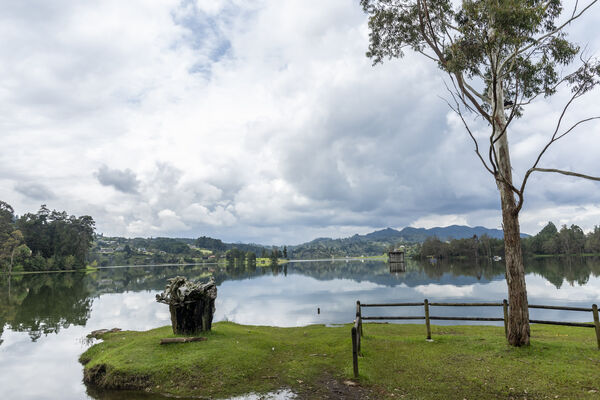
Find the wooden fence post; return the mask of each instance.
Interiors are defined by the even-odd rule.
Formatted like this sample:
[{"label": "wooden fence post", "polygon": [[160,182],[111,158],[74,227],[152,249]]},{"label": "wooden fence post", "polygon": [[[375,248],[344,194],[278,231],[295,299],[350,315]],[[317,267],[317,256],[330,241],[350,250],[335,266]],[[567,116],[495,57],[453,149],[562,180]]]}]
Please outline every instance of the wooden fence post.
[{"label": "wooden fence post", "polygon": [[358,355],[361,355],[361,351],[362,329],[362,319],[360,302],[361,301],[357,300],[356,307],[356,319],[355,326],[357,329],[357,349]]},{"label": "wooden fence post", "polygon": [[363,334],[362,321],[362,316],[361,305],[359,300],[357,300],[356,305],[356,318],[358,322],[359,320],[359,327],[358,325],[359,330],[359,334],[361,337],[365,334]]},{"label": "wooden fence post", "polygon": [[356,347],[358,356],[362,356],[361,351],[361,339],[362,341],[360,334],[359,322],[358,318],[355,322],[354,326],[356,330]]},{"label": "wooden fence post", "polygon": [[429,304],[428,299],[425,299],[424,302],[424,307],[426,324],[427,332],[427,340],[431,340],[431,332],[429,314]]},{"label": "wooden fence post", "polygon": [[353,365],[353,369],[354,377],[357,378],[359,373],[358,372],[358,360],[357,339],[357,330],[356,326],[353,326],[351,331],[352,339],[352,351]]},{"label": "wooden fence post", "polygon": [[600,322],[598,312],[598,306],[595,304],[592,305],[592,309],[594,320],[595,330],[597,339],[597,343],[599,350],[600,348]]},{"label": "wooden fence post", "polygon": [[506,299],[504,299],[503,302],[504,322],[505,337],[508,339],[508,303]]}]

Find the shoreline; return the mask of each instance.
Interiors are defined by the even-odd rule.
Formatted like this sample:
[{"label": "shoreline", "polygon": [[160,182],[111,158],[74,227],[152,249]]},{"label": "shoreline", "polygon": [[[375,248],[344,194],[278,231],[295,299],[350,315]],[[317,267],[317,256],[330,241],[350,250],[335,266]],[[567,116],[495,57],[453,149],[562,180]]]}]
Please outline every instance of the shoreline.
[{"label": "shoreline", "polygon": [[[595,372],[600,359],[594,335],[585,328],[532,325],[532,345],[524,348],[515,348],[507,346],[502,326],[432,326],[435,341],[427,343],[423,325],[402,324],[365,324],[359,378],[352,379],[351,324],[333,328],[319,325],[291,328],[239,325],[228,321],[213,324],[213,331],[202,334],[207,341],[159,345],[160,338],[176,337],[169,326],[143,332],[127,331],[103,335],[104,340],[84,352],[79,360],[84,364],[84,381],[96,388],[138,390],[175,396],[223,398],[251,393],[266,393],[286,388],[304,398],[359,398],[364,395],[374,398],[429,398],[433,399],[517,397],[540,398],[595,398],[600,389]],[[336,390],[342,390],[342,396],[335,397]]]}]

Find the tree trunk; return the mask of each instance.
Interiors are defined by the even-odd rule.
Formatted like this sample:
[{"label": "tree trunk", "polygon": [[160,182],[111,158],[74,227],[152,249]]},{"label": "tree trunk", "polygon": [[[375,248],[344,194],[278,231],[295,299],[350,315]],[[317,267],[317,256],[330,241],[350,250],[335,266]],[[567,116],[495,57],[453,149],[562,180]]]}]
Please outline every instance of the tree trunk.
[{"label": "tree trunk", "polygon": [[10,265],[9,270],[9,274],[13,273],[12,272],[14,260],[14,255],[17,247],[15,246],[12,251],[11,254]]},{"label": "tree trunk", "polygon": [[157,301],[169,305],[173,332],[176,334],[183,334],[188,335],[211,330],[213,317],[215,310],[215,302],[217,295],[216,284],[212,276],[208,283],[204,284],[194,283],[183,277],[177,277],[169,279],[164,292],[156,295]]},{"label": "tree trunk", "polygon": [[204,301],[200,300],[195,302],[182,305],[169,305],[172,326],[174,334],[179,334],[188,335],[211,330],[212,324],[214,305],[214,299],[212,300]]},{"label": "tree trunk", "polygon": [[[505,251],[506,277],[508,288],[509,314],[508,327],[508,343],[515,346],[529,345],[530,330],[529,323],[528,303],[523,260],[522,255],[518,215],[515,211],[515,203],[514,196],[510,188],[501,188],[502,210]],[[499,186],[506,186],[504,183]]]},{"label": "tree trunk", "polygon": [[508,327],[508,341],[510,345],[517,346],[529,345],[530,339],[530,332],[527,294],[520,236],[520,229],[515,198],[515,194],[511,188],[512,182],[512,171],[506,130],[506,119],[504,111],[504,97],[502,84],[500,80],[496,84],[495,92],[493,97],[497,106],[494,109],[493,121],[496,141],[494,151],[496,152],[498,172],[496,179],[501,199],[502,216],[504,236],[505,252],[506,276],[508,291],[509,310]]}]

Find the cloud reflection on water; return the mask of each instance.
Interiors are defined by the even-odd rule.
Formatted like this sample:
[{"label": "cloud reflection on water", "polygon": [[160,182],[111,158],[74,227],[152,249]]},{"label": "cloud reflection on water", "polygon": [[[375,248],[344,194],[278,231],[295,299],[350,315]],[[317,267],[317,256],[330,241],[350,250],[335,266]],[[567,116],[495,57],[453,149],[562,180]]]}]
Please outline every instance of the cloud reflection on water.
[{"label": "cloud reflection on water", "polygon": [[[9,312],[0,316],[6,318],[0,351],[0,398],[40,399],[47,398],[76,399],[87,398],[86,390],[82,382],[82,368],[77,359],[87,346],[84,336],[92,330],[117,327],[129,330],[146,330],[170,324],[168,307],[155,301],[155,294],[161,290],[167,278],[177,275],[200,276],[206,272],[205,267],[179,268],[152,268],[125,268],[102,271],[96,276],[62,275],[24,277],[13,285],[13,297],[10,304],[3,304]],[[426,297],[431,301],[500,301],[508,296],[502,265],[472,266],[458,264],[413,266],[404,273],[390,274],[384,263],[324,263],[320,264],[292,264],[284,268],[214,270],[218,284],[215,321],[228,320],[243,324],[287,326],[347,323],[353,321],[356,299],[366,303],[421,301]],[[596,276],[596,264],[570,266],[562,276],[553,266],[540,265],[526,277],[530,302],[540,304],[558,304],[587,307],[600,300],[600,277]],[[462,309],[451,307],[433,307],[432,315],[471,316],[502,315],[501,309],[486,307]],[[536,319],[590,321],[592,314],[548,310],[531,310],[531,317]],[[402,309],[365,309],[371,315],[423,315],[421,306]],[[457,324],[457,320],[437,323]],[[69,302],[79,305],[74,311]]]}]

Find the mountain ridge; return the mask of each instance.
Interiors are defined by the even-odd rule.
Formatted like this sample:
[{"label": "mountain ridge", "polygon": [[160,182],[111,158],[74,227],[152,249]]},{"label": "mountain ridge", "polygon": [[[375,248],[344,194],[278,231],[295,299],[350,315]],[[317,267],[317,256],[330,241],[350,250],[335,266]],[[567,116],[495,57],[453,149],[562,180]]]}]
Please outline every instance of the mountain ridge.
[{"label": "mountain ridge", "polygon": [[[350,237],[334,239],[330,238],[317,238],[301,244],[287,247],[294,253],[294,258],[325,257],[333,255],[349,255],[349,256],[382,254],[390,247],[401,243],[410,244],[423,243],[428,237],[436,237],[443,241],[457,239],[472,238],[475,234],[479,237],[486,235],[495,239],[503,239],[503,230],[487,228],[480,226],[471,227],[464,225],[451,225],[446,227],[419,228],[411,227],[404,227],[401,231],[390,227],[371,232],[363,235],[356,234]],[[520,237],[529,237],[530,235],[522,233]]]},{"label": "mountain ridge", "polygon": [[[405,227],[399,230],[389,227],[374,231],[363,235],[357,234],[342,238],[319,237],[292,247],[295,247],[310,243],[327,240],[343,240],[359,238],[367,238],[371,239],[397,237],[400,238],[408,236],[419,236],[430,237],[435,236],[441,240],[445,240],[467,238],[471,237],[475,234],[479,236],[486,234],[492,238],[503,239],[503,231],[499,229],[491,228],[480,226],[471,227],[466,225],[451,225],[444,227],[421,228],[411,227]],[[530,237],[531,235],[525,233],[521,233],[522,238]],[[417,240],[414,242],[420,242],[424,240]]]}]

